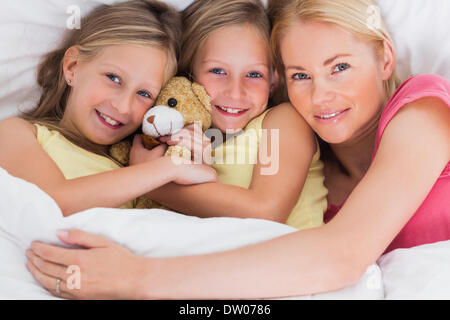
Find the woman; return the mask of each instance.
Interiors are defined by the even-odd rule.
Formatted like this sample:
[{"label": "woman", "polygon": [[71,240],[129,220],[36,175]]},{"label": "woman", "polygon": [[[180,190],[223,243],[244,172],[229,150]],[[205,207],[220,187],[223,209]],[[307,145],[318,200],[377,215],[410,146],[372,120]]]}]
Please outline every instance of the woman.
[{"label": "woman", "polygon": [[[450,201],[447,196],[450,192],[450,144],[450,85],[447,80],[430,75],[411,78],[400,86],[395,93],[395,56],[390,39],[382,24],[378,29],[367,23],[369,8],[374,2],[366,0],[293,0],[274,7],[273,50],[284,73],[290,101],[329,148],[325,161],[329,204],[344,204],[336,216],[322,227],[300,231],[265,242],[226,252],[205,255],[158,259],[139,257],[103,238],[78,231],[70,231],[60,235],[62,241],[83,246],[90,249],[73,251],[35,243],[29,253],[30,272],[49,290],[54,292],[57,277],[66,280],[65,267],[71,264],[77,264],[85,275],[80,290],[66,290],[62,280],[60,296],[70,298],[115,297],[140,298],[252,298],[290,296],[331,291],[355,283],[370,264],[387,250],[450,239]],[[107,266],[116,265],[113,270]]]}]

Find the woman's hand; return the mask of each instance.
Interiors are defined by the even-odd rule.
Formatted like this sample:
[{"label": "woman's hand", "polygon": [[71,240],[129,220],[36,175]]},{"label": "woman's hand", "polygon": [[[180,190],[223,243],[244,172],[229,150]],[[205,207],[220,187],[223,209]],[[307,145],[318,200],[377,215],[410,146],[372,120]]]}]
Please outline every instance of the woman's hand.
[{"label": "woman's hand", "polygon": [[142,142],[142,135],[135,135],[133,141],[132,147],[130,153],[130,159],[129,161],[130,165],[140,164],[141,163],[151,161],[158,158],[162,157],[165,153],[167,149],[167,144],[162,144],[157,146],[151,150],[145,148]]},{"label": "woman's hand", "polygon": [[[52,294],[62,298],[71,299],[132,299],[136,298],[137,287],[146,271],[143,267],[145,258],[137,256],[126,249],[105,238],[77,230],[58,232],[59,239],[68,244],[84,247],[86,249],[69,249],[37,242],[33,242],[26,254],[28,258],[27,267],[35,279]],[[60,279],[59,292],[57,292],[57,279]]]},{"label": "woman's hand", "polygon": [[195,163],[202,163],[211,164],[211,153],[212,149],[211,145],[211,141],[203,132],[201,127],[198,124],[194,123],[185,127],[177,133],[170,136],[164,136],[159,139],[161,142],[166,143],[170,146],[177,145],[185,148],[191,151],[192,159]]}]

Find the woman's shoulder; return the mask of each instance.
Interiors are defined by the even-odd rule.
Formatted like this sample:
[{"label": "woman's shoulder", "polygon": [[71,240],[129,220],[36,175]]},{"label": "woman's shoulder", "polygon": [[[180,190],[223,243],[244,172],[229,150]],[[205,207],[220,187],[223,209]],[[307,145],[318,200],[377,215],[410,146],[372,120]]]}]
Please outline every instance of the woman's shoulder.
[{"label": "woman's shoulder", "polygon": [[[381,115],[375,141],[375,146],[372,158],[374,157],[386,129],[392,123],[400,123],[403,125],[402,130],[396,130],[396,132],[411,132],[412,124],[416,121],[426,122],[435,129],[440,128],[443,133],[448,127],[448,117],[450,105],[450,82],[444,78],[436,75],[426,74],[413,77],[404,82],[387,104]],[[401,118],[404,120],[395,122],[391,120]]]},{"label": "woman's shoulder", "polygon": [[423,97],[434,96],[442,98],[440,99],[449,100],[450,98],[450,81],[441,76],[433,74],[418,74],[420,75],[415,75],[409,78],[400,85],[389,100],[387,106],[388,109],[397,106],[401,106],[407,103],[412,102]]},{"label": "woman's shoulder", "polygon": [[384,132],[384,129],[390,121],[399,111],[411,106],[422,104],[423,100],[427,98],[437,98],[441,100],[450,107],[450,81],[438,75],[430,74],[419,74],[411,77],[402,83],[387,103],[380,118],[379,130]]},{"label": "woman's shoulder", "polygon": [[437,89],[441,89],[448,90],[450,87],[450,81],[442,76],[435,74],[419,74],[409,77],[405,82],[404,80],[404,84],[408,84],[409,87],[413,87],[419,90],[425,86],[426,87],[436,87]]}]

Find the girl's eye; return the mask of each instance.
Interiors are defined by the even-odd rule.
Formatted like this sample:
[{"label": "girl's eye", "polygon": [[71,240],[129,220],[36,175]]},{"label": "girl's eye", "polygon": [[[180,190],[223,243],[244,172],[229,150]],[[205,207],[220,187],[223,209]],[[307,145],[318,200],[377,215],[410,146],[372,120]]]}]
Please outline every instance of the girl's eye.
[{"label": "girl's eye", "polygon": [[296,73],[292,75],[292,79],[297,80],[304,80],[309,79],[309,76],[307,74],[303,73]]},{"label": "girl's eye", "polygon": [[350,66],[346,63],[340,63],[336,65],[333,71],[334,72],[340,72],[345,70],[349,68]]},{"label": "girl's eye", "polygon": [[141,91],[143,90],[137,92],[137,93],[142,96],[146,98],[152,99],[152,98],[151,94],[145,91]]},{"label": "girl's eye", "polygon": [[251,72],[247,74],[249,75],[248,76],[251,78],[260,78],[263,76],[258,72]]},{"label": "girl's eye", "polygon": [[224,70],[219,68],[213,68],[210,72],[217,74],[225,74]]},{"label": "girl's eye", "polygon": [[107,77],[112,81],[116,83],[120,84],[120,78],[118,77],[113,74],[107,74]]}]

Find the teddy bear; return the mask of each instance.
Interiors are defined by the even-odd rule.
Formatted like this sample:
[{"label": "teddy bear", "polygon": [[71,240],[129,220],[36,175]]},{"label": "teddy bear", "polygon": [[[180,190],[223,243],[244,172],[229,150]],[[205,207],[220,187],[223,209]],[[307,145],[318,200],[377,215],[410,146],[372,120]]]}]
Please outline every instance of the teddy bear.
[{"label": "teddy bear", "polygon": [[[143,144],[147,149],[151,149],[160,144],[157,138],[168,135],[172,135],[178,132],[189,124],[201,122],[202,130],[205,131],[211,126],[211,115],[212,109],[210,99],[203,86],[197,83],[191,81],[184,77],[177,76],[170,79],[162,89],[155,102],[154,106],[148,110],[143,119],[142,128],[142,140]],[[112,145],[110,149],[110,155],[117,161],[123,165],[128,165],[132,142],[128,139]],[[171,146],[166,150],[166,155],[171,156],[176,156],[191,159],[190,151],[185,148],[177,146]],[[138,208],[143,208],[160,207],[144,196],[138,199],[136,206]]]}]

